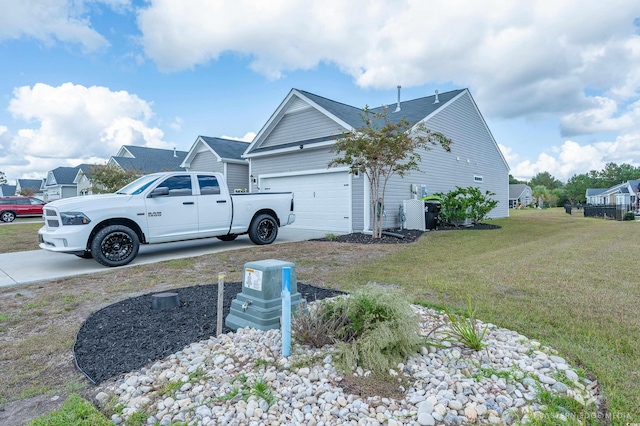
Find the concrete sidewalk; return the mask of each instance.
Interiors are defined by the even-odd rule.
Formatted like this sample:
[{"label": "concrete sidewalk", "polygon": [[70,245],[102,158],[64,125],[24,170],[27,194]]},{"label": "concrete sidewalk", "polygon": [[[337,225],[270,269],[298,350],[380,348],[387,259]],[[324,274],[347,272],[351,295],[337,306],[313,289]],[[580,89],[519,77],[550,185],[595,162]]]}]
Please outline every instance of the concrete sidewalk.
[{"label": "concrete sidewalk", "polygon": [[[36,250],[23,252],[0,254],[0,287],[5,287],[90,273],[110,271],[118,268],[109,268],[101,265],[92,259],[83,259],[73,255],[51,252],[44,250]],[[252,247],[257,247],[249,239],[246,234],[231,242],[224,242],[214,238],[150,245],[141,245],[139,253],[135,260],[125,267],[174,259],[191,257],[223,251]],[[326,236],[327,231],[306,230],[284,227],[279,229],[278,236],[274,244],[309,240]]]}]

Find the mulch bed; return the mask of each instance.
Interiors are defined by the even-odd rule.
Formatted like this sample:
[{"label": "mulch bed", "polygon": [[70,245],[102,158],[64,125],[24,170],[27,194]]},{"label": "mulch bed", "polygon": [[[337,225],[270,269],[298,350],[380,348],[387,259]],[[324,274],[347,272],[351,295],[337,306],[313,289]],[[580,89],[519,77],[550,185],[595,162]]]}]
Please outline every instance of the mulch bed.
[{"label": "mulch bed", "polygon": [[[77,333],[74,351],[77,367],[95,384],[120,374],[139,369],[148,364],[166,357],[195,342],[208,339],[216,335],[217,315],[217,283],[170,290],[179,294],[181,304],[179,308],[167,310],[152,310],[152,295],[158,293],[149,294],[127,299],[108,306],[90,315]],[[309,302],[335,296],[343,292],[297,283],[298,292]],[[232,301],[241,290],[242,283],[225,283],[223,312],[225,319],[229,312]],[[233,331],[223,325],[223,333]]]},{"label": "mulch bed", "polygon": [[[152,297],[155,293],[127,299],[106,307],[90,315],[77,333],[74,352],[77,367],[95,384],[120,374],[133,371],[176,352],[193,343],[216,335],[217,313],[217,283],[170,290],[179,294],[181,304],[179,308],[168,310],[152,310]],[[405,244],[417,241],[424,233],[418,230],[396,230],[388,231],[397,235],[384,235],[379,239],[374,239],[371,235],[360,233],[340,235],[330,239],[324,238],[312,240],[342,243],[373,244]],[[297,287],[303,298],[310,301],[332,297],[343,292],[298,283]],[[242,289],[242,283],[225,283],[223,314],[225,318],[229,314],[231,302]],[[454,227],[440,226],[434,231],[499,229],[498,225],[478,224],[470,227]],[[223,327],[225,333],[233,330]]]},{"label": "mulch bed", "polygon": [[[323,241],[343,243],[370,244],[399,244],[412,243],[425,233],[419,230],[397,229],[388,230],[388,232],[398,235],[396,236],[383,234],[379,239],[374,238],[369,234],[359,233],[355,233],[340,235],[330,238],[324,238],[314,239],[310,241]],[[449,231],[458,230],[479,230],[500,229],[500,226],[491,224],[481,223],[469,227],[439,226],[434,230],[429,232]]]}]

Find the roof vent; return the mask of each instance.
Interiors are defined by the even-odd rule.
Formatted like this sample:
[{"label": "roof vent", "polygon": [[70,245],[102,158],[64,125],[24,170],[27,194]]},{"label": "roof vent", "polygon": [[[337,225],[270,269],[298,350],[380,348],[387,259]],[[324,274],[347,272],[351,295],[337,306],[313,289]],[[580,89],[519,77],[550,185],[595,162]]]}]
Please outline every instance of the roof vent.
[{"label": "roof vent", "polygon": [[173,153],[174,158],[177,158],[177,156],[178,158],[176,149],[174,146],[174,155]]},{"label": "roof vent", "polygon": [[401,111],[400,103],[401,93],[401,87],[399,84],[397,87],[398,92],[397,99],[397,106],[394,112],[398,112]]},{"label": "roof vent", "polygon": [[435,97],[434,104],[435,104],[439,103],[438,92],[439,94],[438,90],[435,90]]}]

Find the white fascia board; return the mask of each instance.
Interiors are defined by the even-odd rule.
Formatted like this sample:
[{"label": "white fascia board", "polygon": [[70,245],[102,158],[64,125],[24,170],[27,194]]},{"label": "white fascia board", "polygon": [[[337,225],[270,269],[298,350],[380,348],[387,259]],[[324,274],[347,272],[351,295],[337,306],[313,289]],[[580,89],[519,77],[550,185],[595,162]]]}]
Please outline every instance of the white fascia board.
[{"label": "white fascia board", "polygon": [[302,171],[284,172],[261,174],[259,177],[260,179],[282,177],[297,176],[310,175],[323,174],[343,172],[348,172],[351,170],[347,167],[334,167],[336,168],[306,170]]},{"label": "white fascia board", "polygon": [[133,154],[123,145],[119,150],[117,154],[116,153],[116,157],[122,157],[135,158]]},{"label": "white fascia board", "polygon": [[[274,155],[285,153],[294,152],[300,152],[299,144],[295,146],[278,149],[272,149],[267,151],[255,153],[247,154],[243,154],[243,157],[248,159],[252,158],[259,157]],[[304,149],[309,150],[329,146],[335,145],[335,140],[330,140],[330,141],[315,143]],[[300,143],[300,145],[304,145],[304,143]]]},{"label": "white fascia board", "polygon": [[481,119],[482,122],[501,158],[508,171],[511,170],[494,137],[488,126],[477,105],[475,101],[471,95],[468,89],[464,89],[464,90],[435,111],[430,114],[426,117],[419,121],[425,123],[431,118],[439,113],[445,109],[454,102],[466,94],[468,95],[474,108]]},{"label": "white fascia board", "polygon": [[199,144],[204,143],[199,135],[198,137],[194,143],[193,143],[183,161],[180,165],[180,167],[185,168],[189,168],[192,161],[198,151],[196,149]]},{"label": "white fascia board", "polygon": [[242,156],[245,158],[250,158],[253,154],[246,154],[259,142],[260,142],[265,135],[268,129],[272,129],[271,125],[277,120],[279,121],[284,114],[282,113],[285,107],[291,99],[295,96],[304,101],[317,110],[349,131],[353,130],[352,126],[337,117],[318,105],[296,89],[292,89],[266,123],[254,138],[247,148]]},{"label": "white fascia board", "polygon": [[340,125],[350,131],[354,130],[352,126],[340,119],[323,108],[296,90],[296,94],[302,99],[304,100],[327,117]]},{"label": "white fascia board", "polygon": [[228,164],[234,164],[247,165],[249,164],[248,160],[244,160],[230,159],[218,157],[221,159],[218,161],[221,161]]},{"label": "white fascia board", "polygon": [[263,135],[265,134],[272,124],[280,114],[284,107],[292,97],[296,91],[295,89],[291,89],[288,94],[278,107],[272,114],[268,120],[263,126],[246,149],[242,157],[248,158],[247,153],[261,140]]}]

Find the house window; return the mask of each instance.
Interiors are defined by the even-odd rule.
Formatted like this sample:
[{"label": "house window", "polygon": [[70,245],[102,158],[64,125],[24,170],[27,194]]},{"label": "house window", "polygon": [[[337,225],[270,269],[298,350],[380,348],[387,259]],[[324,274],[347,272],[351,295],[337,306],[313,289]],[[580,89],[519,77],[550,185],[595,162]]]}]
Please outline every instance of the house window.
[{"label": "house window", "polygon": [[474,176],[474,182],[478,183],[482,183],[483,181],[483,176],[475,175]]}]

